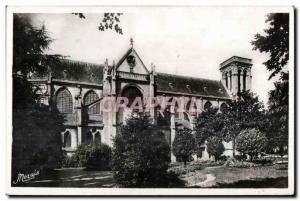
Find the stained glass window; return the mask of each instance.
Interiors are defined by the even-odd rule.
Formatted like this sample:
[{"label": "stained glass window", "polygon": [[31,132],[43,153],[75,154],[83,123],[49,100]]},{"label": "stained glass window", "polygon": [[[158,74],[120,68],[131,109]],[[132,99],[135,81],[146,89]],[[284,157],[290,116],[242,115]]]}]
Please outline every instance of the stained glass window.
[{"label": "stained glass window", "polygon": [[[90,91],[85,95],[84,100],[84,105],[88,105],[94,102],[99,99],[98,95],[93,91]],[[99,114],[100,112],[100,102],[97,103],[89,108],[88,114]]]},{"label": "stained glass window", "polygon": [[73,105],[72,96],[70,92],[67,89],[63,88],[57,94],[57,101],[56,99],[57,109],[62,113],[72,113],[73,109]]}]

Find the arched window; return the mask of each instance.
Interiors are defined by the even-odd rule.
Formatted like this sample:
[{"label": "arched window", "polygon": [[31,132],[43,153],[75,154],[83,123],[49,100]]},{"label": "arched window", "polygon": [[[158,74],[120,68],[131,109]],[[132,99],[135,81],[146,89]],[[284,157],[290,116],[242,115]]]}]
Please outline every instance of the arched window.
[{"label": "arched window", "polygon": [[[136,98],[141,98],[142,101],[143,99],[143,95],[139,89],[135,87],[131,86],[127,87],[122,93],[122,97],[126,97],[128,100],[127,108],[128,107],[132,107],[131,106],[135,101]],[[138,105],[133,105],[136,106]]]},{"label": "arched window", "polygon": [[209,111],[212,107],[212,103],[209,101],[207,101],[204,105],[204,111]]},{"label": "arched window", "polygon": [[230,71],[230,90],[232,90],[232,71]]},{"label": "arched window", "polygon": [[83,142],[86,144],[91,144],[93,140],[93,137],[91,132],[89,130],[89,133],[88,131],[84,137]]},{"label": "arched window", "polygon": [[228,73],[226,71],[225,75],[226,87],[227,89],[228,87]]},{"label": "arched window", "polygon": [[238,70],[238,93],[241,92],[241,78],[240,80],[241,76],[241,70]]},{"label": "arched window", "polygon": [[63,147],[71,147],[71,135],[69,131],[67,131],[65,132],[63,137],[64,137]]},{"label": "arched window", "polygon": [[246,91],[246,82],[247,72],[248,71],[244,70],[243,75],[243,91]]},{"label": "arched window", "polygon": [[101,142],[101,136],[99,132],[97,132],[97,134],[96,132],[94,136],[95,142],[95,143],[100,144]]},{"label": "arched window", "polygon": [[193,100],[189,100],[187,104],[186,103],[186,107],[185,111],[189,114],[191,115],[195,115],[197,114],[197,110],[196,99],[195,101]]},{"label": "arched window", "polygon": [[70,92],[65,88],[59,90],[57,94],[56,101],[57,109],[62,113],[72,113],[73,109],[73,105],[72,96]]},{"label": "arched window", "polygon": [[[98,95],[93,91],[90,91],[85,95],[84,100],[84,105],[88,105],[94,102],[99,99]],[[99,114],[100,112],[100,102],[97,102],[96,104],[89,108],[88,113],[89,114]]]},{"label": "arched window", "polygon": [[228,107],[226,103],[222,103],[220,106],[220,110],[222,113],[227,111]]}]

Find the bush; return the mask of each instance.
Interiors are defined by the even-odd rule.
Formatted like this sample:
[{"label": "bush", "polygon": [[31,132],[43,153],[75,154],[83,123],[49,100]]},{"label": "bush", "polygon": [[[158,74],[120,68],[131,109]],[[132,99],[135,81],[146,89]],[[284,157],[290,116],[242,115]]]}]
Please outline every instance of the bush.
[{"label": "bush", "polygon": [[271,159],[262,158],[254,160],[253,161],[254,163],[264,165],[262,166],[269,165],[273,164],[273,160]]},{"label": "bush", "polygon": [[61,166],[62,150],[61,136],[60,132],[64,130],[63,125],[64,120],[62,116],[55,111],[49,111],[49,108],[45,106],[35,106],[25,109],[13,109],[13,131],[12,136],[13,140],[12,145],[12,179],[16,178],[18,173],[29,173],[35,170],[44,169],[53,169]]},{"label": "bush", "polygon": [[96,143],[98,144],[90,144],[92,145],[86,144],[80,145],[74,154],[70,157],[65,157],[63,161],[63,167],[86,167],[87,170],[110,170],[112,153],[111,149],[108,145],[104,144],[100,144]]},{"label": "bush", "polygon": [[187,161],[192,161],[192,154],[196,152],[196,144],[194,136],[192,135],[192,131],[189,129],[185,128],[181,130],[177,130],[173,144],[173,148],[172,150],[177,159],[177,161],[183,161],[184,163],[185,166]]},{"label": "bush", "polygon": [[207,139],[207,151],[209,154],[214,156],[216,161],[220,159],[220,157],[223,153],[225,149],[225,148],[222,142],[222,139],[221,139],[216,136],[212,136]]},{"label": "bush", "polygon": [[170,161],[170,149],[164,135],[158,128],[151,124],[148,116],[142,116],[140,117],[132,117],[126,121],[126,125],[123,125],[114,139],[113,162],[114,177],[118,184],[123,187],[168,187],[169,185],[167,169]]},{"label": "bush", "polygon": [[267,139],[265,135],[258,130],[254,129],[245,129],[237,136],[236,141],[236,149],[240,152],[246,154],[248,154],[250,157],[251,162],[253,158],[253,157],[257,155],[259,153],[263,151],[267,144]]}]

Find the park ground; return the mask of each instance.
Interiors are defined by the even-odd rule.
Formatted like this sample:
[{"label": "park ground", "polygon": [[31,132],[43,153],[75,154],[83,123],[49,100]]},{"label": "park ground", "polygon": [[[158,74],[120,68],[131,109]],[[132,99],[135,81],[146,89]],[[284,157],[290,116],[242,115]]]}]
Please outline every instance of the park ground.
[{"label": "park ground", "polygon": [[[288,172],[286,166],[277,164],[273,165],[252,167],[248,168],[234,167],[227,167],[223,165],[218,165],[209,167],[197,164],[188,165],[184,168],[183,164],[178,163],[173,165],[170,169],[174,170],[174,168],[179,170],[180,179],[184,180],[186,184],[186,187],[195,188],[288,188]],[[44,187],[74,187],[91,188],[100,187],[104,188],[117,187],[117,186],[113,178],[113,172],[109,171],[87,171],[82,168],[66,168],[64,169],[58,169],[42,173],[33,180],[26,183],[21,184],[21,186]],[[193,166],[197,168],[190,168]]]}]

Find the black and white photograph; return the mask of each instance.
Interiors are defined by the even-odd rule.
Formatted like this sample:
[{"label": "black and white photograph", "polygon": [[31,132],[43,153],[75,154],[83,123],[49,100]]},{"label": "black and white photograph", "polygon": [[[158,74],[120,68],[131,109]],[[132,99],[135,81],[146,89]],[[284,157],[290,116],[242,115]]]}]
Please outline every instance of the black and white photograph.
[{"label": "black and white photograph", "polygon": [[293,195],[295,190],[294,77],[294,7],[248,6],[187,6],[75,7],[46,7],[7,6],[7,64],[6,68],[7,98],[7,195],[148,195],[152,196],[167,195]]}]

